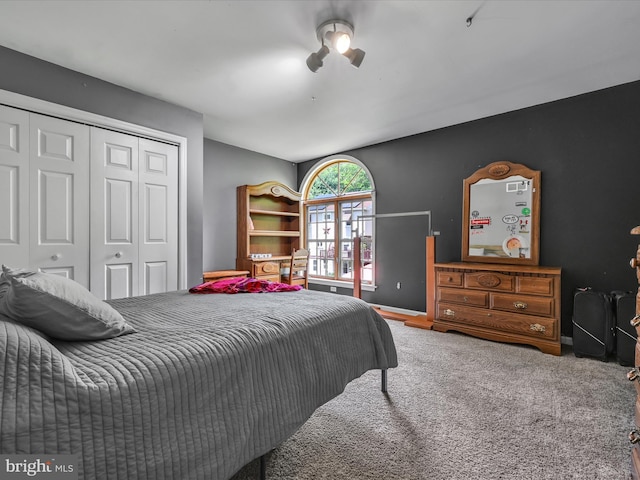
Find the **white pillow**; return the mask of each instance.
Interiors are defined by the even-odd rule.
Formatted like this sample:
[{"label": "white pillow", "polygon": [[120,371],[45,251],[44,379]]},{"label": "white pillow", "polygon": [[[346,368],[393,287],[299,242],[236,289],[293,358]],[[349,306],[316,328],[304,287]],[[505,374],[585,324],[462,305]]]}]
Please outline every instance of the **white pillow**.
[{"label": "white pillow", "polygon": [[3,273],[0,282],[0,292],[8,282],[9,287],[0,299],[0,312],[18,322],[36,329],[52,337],[63,340],[95,340],[111,338],[135,331],[114,308],[97,298],[77,282],[57,275],[9,268],[3,265]]}]

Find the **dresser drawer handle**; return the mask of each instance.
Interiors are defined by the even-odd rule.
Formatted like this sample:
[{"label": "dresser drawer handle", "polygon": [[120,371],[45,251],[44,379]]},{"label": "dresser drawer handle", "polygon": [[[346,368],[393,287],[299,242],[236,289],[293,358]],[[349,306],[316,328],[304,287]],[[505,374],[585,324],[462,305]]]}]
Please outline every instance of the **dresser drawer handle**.
[{"label": "dresser drawer handle", "polygon": [[445,309],[443,313],[447,316],[455,316],[455,312],[453,310],[449,309]]},{"label": "dresser drawer handle", "polygon": [[640,326],[640,315],[637,315],[633,317],[630,322],[631,326],[636,327]]},{"label": "dresser drawer handle", "polygon": [[528,305],[527,304],[527,303],[521,301],[517,301],[513,304],[516,309],[526,309]]},{"label": "dresser drawer handle", "polygon": [[638,429],[635,429],[631,431],[628,436],[629,440],[632,444],[636,444],[636,443],[640,442],[640,432],[638,432]]},{"label": "dresser drawer handle", "polygon": [[531,324],[530,326],[530,330],[536,332],[544,332],[546,331],[546,327],[540,324],[536,323],[537,324]]},{"label": "dresser drawer handle", "polygon": [[635,369],[630,370],[627,374],[627,379],[630,381],[638,380],[640,376],[640,371],[639,373],[638,367],[633,368]]}]

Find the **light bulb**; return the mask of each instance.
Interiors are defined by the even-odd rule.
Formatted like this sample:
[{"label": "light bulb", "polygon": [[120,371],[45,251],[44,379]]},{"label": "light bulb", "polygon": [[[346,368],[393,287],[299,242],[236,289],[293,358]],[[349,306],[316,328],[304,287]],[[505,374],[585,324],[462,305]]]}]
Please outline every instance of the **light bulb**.
[{"label": "light bulb", "polygon": [[350,45],[350,36],[348,33],[336,31],[332,31],[326,33],[325,37],[330,46],[335,49],[341,54],[342,54],[348,50]]},{"label": "light bulb", "polygon": [[335,47],[337,51],[341,54],[342,54],[348,50],[350,46],[350,36],[346,33],[340,33],[335,41]]}]

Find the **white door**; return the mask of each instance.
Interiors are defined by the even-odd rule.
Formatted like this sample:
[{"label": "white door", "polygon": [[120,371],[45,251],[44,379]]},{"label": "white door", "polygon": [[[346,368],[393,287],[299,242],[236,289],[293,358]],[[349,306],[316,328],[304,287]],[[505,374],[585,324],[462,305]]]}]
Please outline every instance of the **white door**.
[{"label": "white door", "polygon": [[28,214],[29,196],[28,192],[29,184],[29,114],[24,111],[8,107],[0,106],[0,263],[13,267],[27,267],[29,263],[29,229]]},{"label": "white door", "polygon": [[41,271],[65,276],[89,287],[89,171],[90,167],[89,150],[89,127],[73,122],[30,113],[30,158],[29,211],[30,235],[29,265]]},{"label": "white door", "polygon": [[91,291],[101,299],[110,299],[170,291],[178,289],[178,151],[177,146],[93,127],[91,133],[92,170],[91,175]]},{"label": "white door", "polygon": [[91,127],[91,155],[92,161],[91,184],[91,292],[102,299],[112,299],[139,295],[138,247],[139,229],[138,213],[139,209],[138,170],[139,159],[138,150],[138,137],[93,127]]},{"label": "white door", "polygon": [[139,296],[149,294],[177,290],[178,286],[178,182],[178,151],[176,146],[140,138],[139,147],[139,205],[140,233],[139,256],[140,274]]}]

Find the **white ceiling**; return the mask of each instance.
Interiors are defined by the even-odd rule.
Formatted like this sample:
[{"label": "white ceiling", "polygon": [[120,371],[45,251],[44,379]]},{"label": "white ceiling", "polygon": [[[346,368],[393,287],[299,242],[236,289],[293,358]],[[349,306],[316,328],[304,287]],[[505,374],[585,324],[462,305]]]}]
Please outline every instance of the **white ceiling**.
[{"label": "white ceiling", "polygon": [[[505,1],[354,0],[118,1],[0,0],[0,45],[204,113],[205,137],[290,161],[302,161],[621,84],[640,79],[640,0]],[[321,22],[334,17],[348,20],[356,27],[352,46],[367,51],[360,69],[353,68],[344,57],[332,51],[317,74],[307,70],[305,59],[320,47],[314,30]],[[465,19],[474,15],[470,28]]]}]

